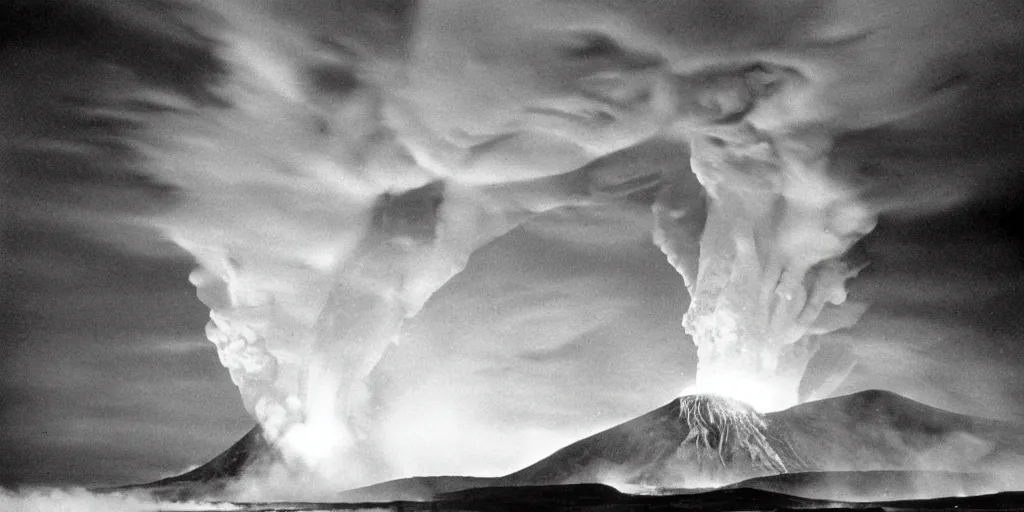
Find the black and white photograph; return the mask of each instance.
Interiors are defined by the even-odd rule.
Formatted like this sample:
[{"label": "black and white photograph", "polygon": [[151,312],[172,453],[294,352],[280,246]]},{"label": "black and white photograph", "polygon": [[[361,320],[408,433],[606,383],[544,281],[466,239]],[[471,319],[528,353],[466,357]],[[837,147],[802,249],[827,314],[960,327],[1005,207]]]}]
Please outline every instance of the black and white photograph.
[{"label": "black and white photograph", "polygon": [[1024,0],[0,0],[0,512],[589,511],[1024,510]]}]

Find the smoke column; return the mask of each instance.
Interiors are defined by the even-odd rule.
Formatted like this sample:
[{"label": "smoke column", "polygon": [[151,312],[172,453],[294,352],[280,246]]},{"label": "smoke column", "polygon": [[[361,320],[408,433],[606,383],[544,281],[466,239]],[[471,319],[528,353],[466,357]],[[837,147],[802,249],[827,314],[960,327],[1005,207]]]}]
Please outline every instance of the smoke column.
[{"label": "smoke column", "polygon": [[[691,151],[691,168],[704,190],[703,199],[670,182],[661,192],[653,208],[655,215],[654,239],[684,278],[692,299],[682,324],[697,346],[699,360],[695,384],[684,392],[714,393],[742,400],[762,411],[780,410],[798,403],[798,388],[805,369],[816,349],[815,336],[852,325],[863,311],[863,305],[847,302],[845,283],[868,263],[851,248],[874,227],[877,217],[859,198],[855,163],[831,159],[832,137],[825,127],[799,125],[800,119],[773,119],[771,130],[761,130],[751,121],[686,129]],[[763,69],[755,69],[718,91],[718,104],[740,108],[760,95],[780,95],[778,84],[765,88]],[[788,101],[783,96],[770,101]]]},{"label": "smoke column", "polygon": [[[368,392],[361,383],[397,335],[402,319],[416,312],[427,296],[419,290],[443,282],[463,263],[441,258],[431,250],[435,226],[409,225],[409,218],[432,217],[439,205],[430,176],[417,168],[381,125],[379,84],[398,55],[386,45],[391,27],[375,19],[373,7],[343,6],[340,11],[352,10],[335,25],[359,24],[373,35],[350,30],[353,40],[328,41],[288,24],[286,13],[270,12],[267,4],[212,2],[205,6],[217,10],[196,23],[216,38],[218,55],[227,69],[213,89],[224,105],[194,105],[173,96],[135,90],[136,104],[152,106],[131,115],[145,127],[132,137],[151,174],[179,190],[178,207],[153,221],[168,237],[195,257],[200,267],[189,276],[201,301],[211,309],[207,332],[248,409],[291,464],[336,483],[359,483],[373,478],[383,463],[355,449],[362,433],[349,416],[367,417]],[[410,265],[426,269],[416,280],[402,279]],[[384,229],[391,238],[369,236]]]}]

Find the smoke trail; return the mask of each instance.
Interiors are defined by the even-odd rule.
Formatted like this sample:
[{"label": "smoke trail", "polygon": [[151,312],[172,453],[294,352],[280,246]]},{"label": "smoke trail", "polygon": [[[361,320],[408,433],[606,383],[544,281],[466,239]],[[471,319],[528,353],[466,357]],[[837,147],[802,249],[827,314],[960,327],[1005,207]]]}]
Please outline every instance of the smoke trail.
[{"label": "smoke trail", "polygon": [[[692,297],[682,324],[698,346],[698,371],[693,391],[725,395],[743,400],[766,412],[797,404],[800,379],[816,348],[814,336],[852,325],[864,310],[860,305],[846,303],[845,283],[866,265],[852,246],[875,226],[876,216],[858,197],[853,162],[831,160],[832,137],[824,127],[791,128],[782,119],[784,128],[765,131],[748,122],[690,129],[691,167],[706,194],[704,211],[700,211],[700,198],[682,196],[684,189],[671,183],[662,190],[655,205],[655,240],[684,278]],[[736,81],[717,92],[714,85],[707,88],[725,98],[717,102],[738,112],[759,93],[772,94],[768,88],[755,89],[764,71],[756,69],[748,73],[746,82]],[[739,94],[734,89],[746,87],[755,91]]]}]

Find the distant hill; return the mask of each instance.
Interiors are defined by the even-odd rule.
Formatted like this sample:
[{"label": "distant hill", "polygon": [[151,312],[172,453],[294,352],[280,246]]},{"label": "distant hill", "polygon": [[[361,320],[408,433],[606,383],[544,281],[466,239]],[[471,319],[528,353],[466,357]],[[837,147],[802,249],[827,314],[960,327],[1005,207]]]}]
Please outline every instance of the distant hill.
[{"label": "distant hill", "polygon": [[962,472],[998,471],[1005,467],[1024,468],[1024,425],[954,413],[931,407],[890,392],[873,390],[799,405],[767,416],[772,429],[786,437],[792,448],[803,459],[805,471],[910,470]]},{"label": "distant hill", "polygon": [[832,471],[788,473],[754,478],[729,485],[722,489],[755,489],[814,499],[831,499],[851,502],[909,500],[940,496],[972,496],[990,493],[1013,483],[993,474],[979,473],[959,473],[936,471]]}]

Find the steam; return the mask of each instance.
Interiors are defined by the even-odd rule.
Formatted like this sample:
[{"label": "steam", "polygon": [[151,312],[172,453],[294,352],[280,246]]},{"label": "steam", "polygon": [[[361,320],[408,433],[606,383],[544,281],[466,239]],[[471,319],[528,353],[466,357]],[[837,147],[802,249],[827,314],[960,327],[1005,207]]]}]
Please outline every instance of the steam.
[{"label": "steam", "polygon": [[[691,168],[704,190],[705,211],[695,211],[693,198],[683,197],[672,182],[662,190],[653,208],[655,215],[654,239],[686,282],[692,298],[682,324],[699,349],[696,382],[687,392],[714,393],[745,401],[761,411],[779,410],[798,403],[798,388],[806,366],[816,350],[815,336],[853,325],[863,311],[862,305],[847,303],[846,281],[855,276],[867,263],[851,248],[876,225],[877,214],[858,197],[855,163],[831,159],[832,137],[825,127],[799,125],[801,120],[772,119],[771,130],[763,130],[750,121],[724,125],[699,126],[686,132],[691,150]],[[733,86],[720,93],[719,105],[737,105],[737,98],[748,98],[747,103],[761,100],[752,92],[738,97]],[[747,73],[749,87],[754,88],[763,74],[759,69]],[[761,88],[764,95],[771,96],[776,90]]]},{"label": "steam", "polygon": [[157,500],[144,493],[94,493],[84,489],[32,488],[19,491],[12,491],[0,488],[0,509],[21,512],[50,512],[57,510],[68,512],[148,512],[164,511],[168,512],[179,511],[226,511],[245,510],[242,506],[224,503],[209,503],[190,501],[186,502]]}]

